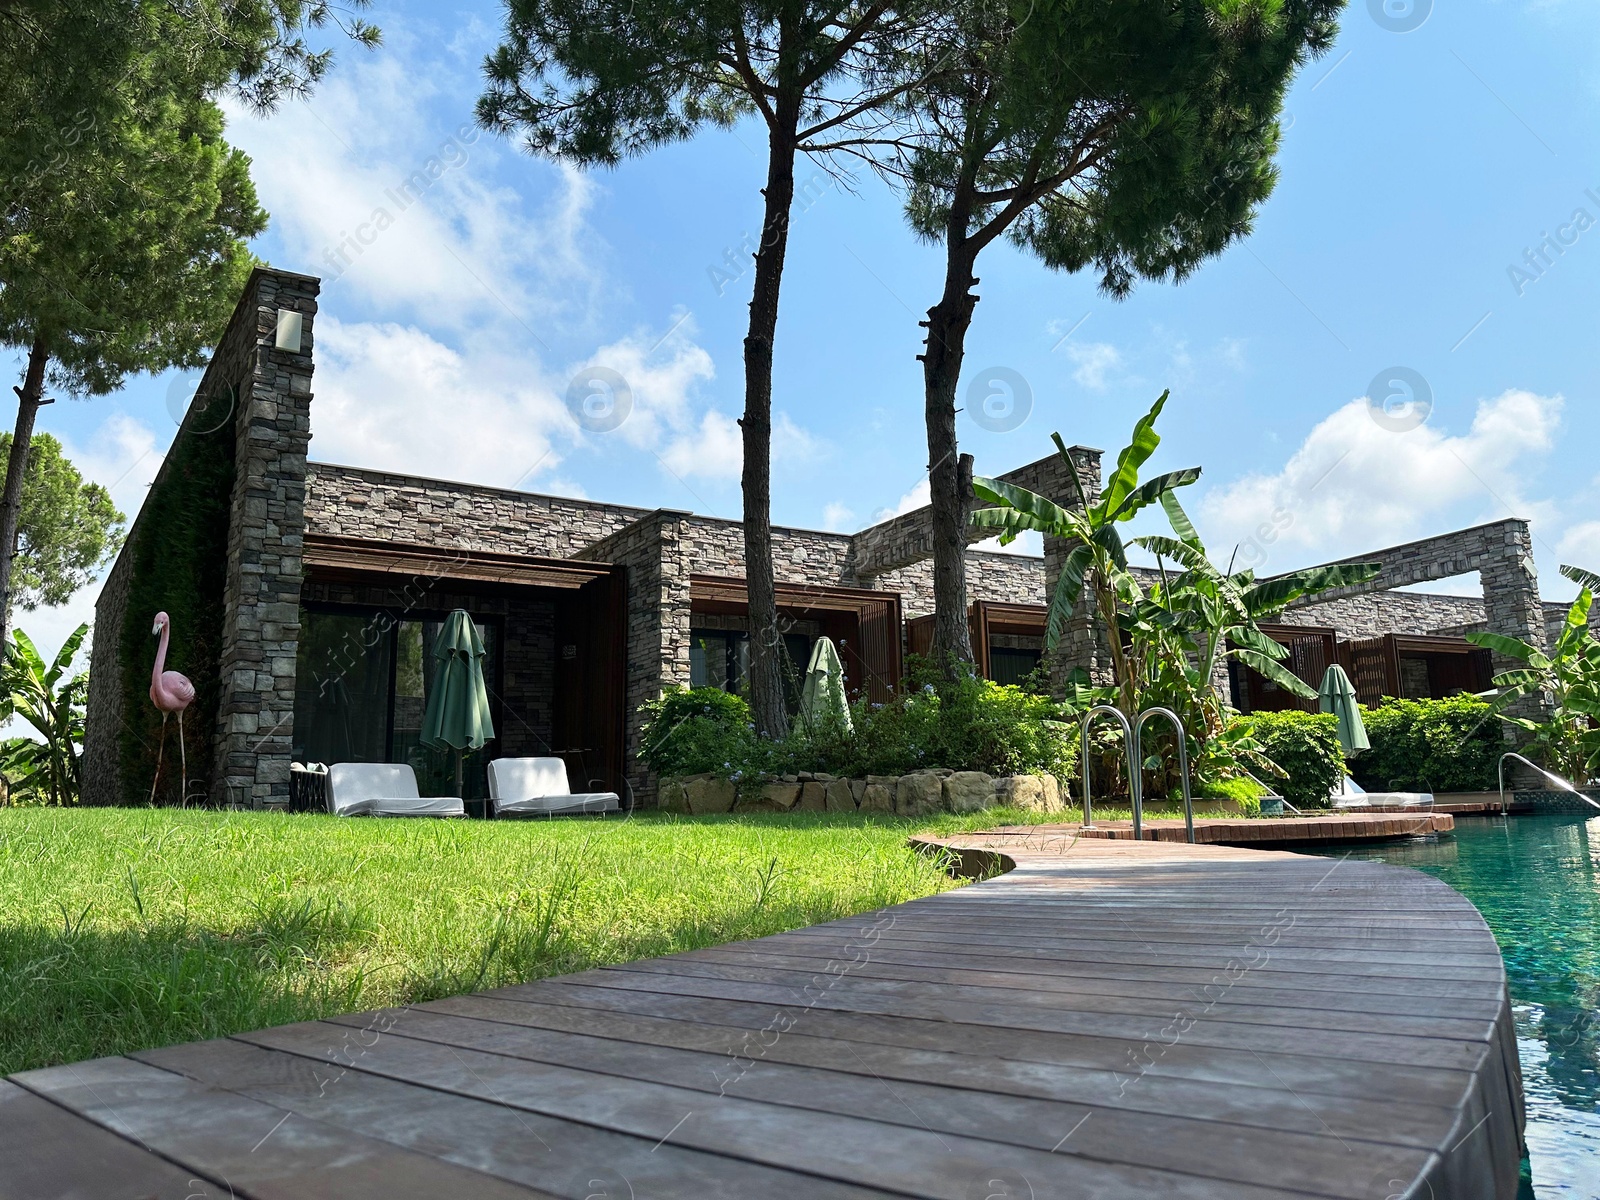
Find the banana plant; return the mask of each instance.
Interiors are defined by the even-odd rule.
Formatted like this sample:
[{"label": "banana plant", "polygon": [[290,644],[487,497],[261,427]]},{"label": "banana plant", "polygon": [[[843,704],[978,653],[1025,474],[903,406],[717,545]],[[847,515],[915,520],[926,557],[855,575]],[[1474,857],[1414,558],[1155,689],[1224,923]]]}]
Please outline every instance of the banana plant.
[{"label": "banana plant", "polygon": [[1130,715],[1137,712],[1140,679],[1118,636],[1119,612],[1144,600],[1143,588],[1128,566],[1126,548],[1118,527],[1175,489],[1194,483],[1202,473],[1198,467],[1168,472],[1140,484],[1139,472],[1161,442],[1154,426],[1170,394],[1164,391],[1147,414],[1136,423],[1130,444],[1119,453],[1116,466],[1097,499],[1092,501],[1059,433],[1051,436],[1074,488],[1079,505],[1066,508],[1027,489],[995,479],[974,476],[973,489],[978,499],[992,505],[972,512],[971,523],[997,533],[1002,545],[1009,544],[1023,531],[1036,531],[1075,542],[1062,566],[1048,612],[1045,648],[1053,650],[1087,587],[1091,591],[1103,630],[1110,631],[1107,639],[1120,706]]},{"label": "banana plant", "polygon": [[[1589,621],[1595,595],[1600,589],[1600,575],[1564,564],[1560,573],[1581,585],[1580,594],[1570,607],[1562,629],[1549,653],[1521,639],[1484,631],[1467,634],[1468,641],[1526,665],[1498,673],[1493,679],[1495,691],[1484,694],[1491,702],[1491,714],[1532,735],[1531,744],[1534,755],[1550,769],[1581,786],[1590,782],[1600,764],[1600,728],[1593,727],[1593,721],[1600,720],[1600,644],[1590,632]],[[1543,694],[1553,703],[1549,717],[1541,722],[1507,712],[1519,701]]]},{"label": "banana plant", "polygon": [[15,630],[0,669],[0,721],[19,716],[33,728],[40,740],[16,737],[5,744],[0,764],[13,796],[26,796],[49,804],[75,804],[80,794],[80,746],[83,739],[88,673],[66,677],[90,626],[82,624],[68,637],[53,660],[47,662],[22,629]]}]

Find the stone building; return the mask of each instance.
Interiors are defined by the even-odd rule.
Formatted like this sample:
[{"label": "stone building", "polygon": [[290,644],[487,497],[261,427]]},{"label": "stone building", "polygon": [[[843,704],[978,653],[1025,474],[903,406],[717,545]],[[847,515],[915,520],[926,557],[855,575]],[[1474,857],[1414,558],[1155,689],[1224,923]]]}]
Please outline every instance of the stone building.
[{"label": "stone building", "polygon": [[[417,745],[433,632],[448,611],[465,607],[484,631],[496,739],[491,755],[556,755],[566,760],[574,790],[615,789],[640,806],[655,802],[654,782],[636,761],[642,703],[679,684],[738,682],[748,639],[741,525],[670,508],[649,510],[310,461],[317,279],[263,267],[254,273],[97,603],[84,769],[85,802],[107,804],[141,798],[151,790],[162,727],[144,697],[155,650],[150,621],[158,609],[174,613],[171,662],[195,681],[198,699],[186,717],[194,781],[186,800],[262,808],[288,802],[291,761],[411,761],[426,789],[447,777],[447,765]],[[774,556],[785,645],[802,667],[812,639],[826,634],[839,644],[852,694],[888,697],[932,610],[930,513],[923,508],[852,534],[774,528]],[[1464,653],[1460,632],[1475,626],[1542,640],[1544,625],[1526,522],[1507,521],[1377,553],[1386,570],[1375,584],[1293,610],[1277,635],[1287,642],[1347,641],[1424,636]],[[1048,538],[1041,558],[969,548],[968,579],[978,656],[993,677],[1015,679],[1040,663],[1046,597],[1068,547]],[[1104,653],[1086,619],[1076,620],[1049,668],[1058,676],[1076,665],[1101,673]],[[1002,476],[1066,504],[1074,493],[1065,466],[1053,455]],[[1391,588],[1476,571],[1484,582],[1482,599],[1393,592]],[[1074,463],[1092,496],[1099,490],[1100,451],[1074,446]],[[482,795],[481,763],[466,790]],[[1401,686],[1428,687],[1408,668]],[[178,799],[164,776],[157,798]]]}]

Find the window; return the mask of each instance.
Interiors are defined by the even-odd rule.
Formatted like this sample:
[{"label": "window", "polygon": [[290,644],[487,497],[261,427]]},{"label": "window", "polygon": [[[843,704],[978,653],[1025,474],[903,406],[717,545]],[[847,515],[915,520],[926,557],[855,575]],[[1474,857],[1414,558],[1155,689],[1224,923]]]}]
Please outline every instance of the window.
[{"label": "window", "polygon": [[1020,685],[1039,666],[1042,656],[1040,650],[1032,649],[990,647],[990,677],[994,682],[1005,685]]},{"label": "window", "polygon": [[[746,631],[695,627],[690,630],[690,663],[691,687],[711,686],[736,694],[743,694],[749,667],[749,635]],[[785,633],[782,641],[789,661],[784,666],[786,699],[790,713],[798,712],[801,687],[815,639],[806,633]]]},{"label": "window", "polygon": [[[300,762],[395,762],[413,766],[422,795],[447,795],[454,791],[454,752],[429,749],[420,744],[423,718],[438,664],[430,650],[443,623],[443,615],[397,617],[381,610],[302,608],[292,756]],[[500,623],[473,616],[485,643],[484,676],[491,703],[498,709]],[[485,752],[467,758],[463,775],[464,800],[486,795]],[[494,713],[497,731],[501,715]]]}]

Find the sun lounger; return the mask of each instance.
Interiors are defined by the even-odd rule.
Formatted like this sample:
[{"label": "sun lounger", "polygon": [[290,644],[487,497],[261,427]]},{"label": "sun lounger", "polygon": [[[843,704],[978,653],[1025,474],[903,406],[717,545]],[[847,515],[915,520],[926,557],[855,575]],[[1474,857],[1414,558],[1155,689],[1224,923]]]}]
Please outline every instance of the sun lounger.
[{"label": "sun lounger", "polygon": [[491,804],[497,815],[530,814],[599,813],[619,811],[621,801],[615,792],[571,794],[565,762],[553,757],[498,758],[488,763],[488,784]]},{"label": "sun lounger", "polygon": [[328,811],[339,816],[371,815],[380,816],[465,816],[463,800],[453,797],[420,797],[414,770],[405,764],[341,763],[329,767],[327,781]]},{"label": "sun lounger", "polygon": [[1348,776],[1345,776],[1341,787],[1332,793],[1333,807],[1338,810],[1407,808],[1431,809],[1434,802],[1432,793],[1396,792],[1366,792]]}]

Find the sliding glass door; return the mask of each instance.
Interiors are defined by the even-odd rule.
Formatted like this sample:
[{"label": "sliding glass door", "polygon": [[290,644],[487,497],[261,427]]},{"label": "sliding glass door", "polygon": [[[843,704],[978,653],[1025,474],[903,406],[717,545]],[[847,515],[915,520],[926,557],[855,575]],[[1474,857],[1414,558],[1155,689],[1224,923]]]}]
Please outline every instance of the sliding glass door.
[{"label": "sliding glass door", "polygon": [[[413,766],[422,795],[448,795],[454,788],[454,754],[420,745],[423,716],[440,665],[431,651],[445,614],[395,616],[385,611],[317,606],[302,608],[292,755],[300,762],[395,762]],[[499,699],[501,629],[498,619],[474,617],[486,649],[483,667],[495,728],[500,726]],[[496,745],[492,743],[466,760],[463,778],[464,799],[481,799],[486,793],[485,763]]]}]

